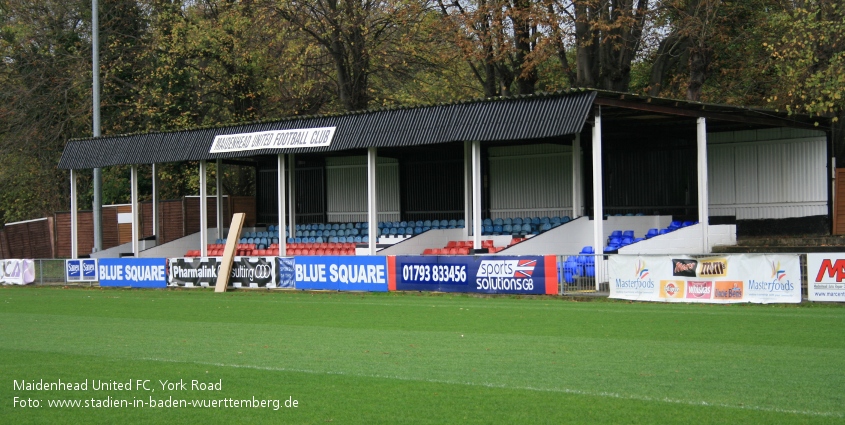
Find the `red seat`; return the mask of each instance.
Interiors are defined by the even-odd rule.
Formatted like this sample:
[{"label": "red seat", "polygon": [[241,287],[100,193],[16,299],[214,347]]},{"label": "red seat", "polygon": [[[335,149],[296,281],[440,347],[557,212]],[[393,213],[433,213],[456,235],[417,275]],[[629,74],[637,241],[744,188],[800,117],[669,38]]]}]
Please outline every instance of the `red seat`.
[{"label": "red seat", "polygon": [[433,253],[433,249],[429,248],[428,248],[423,251],[422,255],[432,255]]},{"label": "red seat", "polygon": [[457,247],[459,242],[457,241],[448,241],[447,245],[445,246],[448,248]]}]

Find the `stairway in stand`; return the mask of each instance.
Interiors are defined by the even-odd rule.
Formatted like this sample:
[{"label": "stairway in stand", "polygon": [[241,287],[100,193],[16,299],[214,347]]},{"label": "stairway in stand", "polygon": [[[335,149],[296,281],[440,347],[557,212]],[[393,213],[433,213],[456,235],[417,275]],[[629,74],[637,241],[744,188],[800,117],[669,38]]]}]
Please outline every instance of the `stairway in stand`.
[{"label": "stairway in stand", "polygon": [[714,253],[799,253],[822,252],[845,252],[845,236],[819,235],[808,235],[806,236],[782,236],[760,237],[738,237],[736,246],[716,246],[712,249]]}]

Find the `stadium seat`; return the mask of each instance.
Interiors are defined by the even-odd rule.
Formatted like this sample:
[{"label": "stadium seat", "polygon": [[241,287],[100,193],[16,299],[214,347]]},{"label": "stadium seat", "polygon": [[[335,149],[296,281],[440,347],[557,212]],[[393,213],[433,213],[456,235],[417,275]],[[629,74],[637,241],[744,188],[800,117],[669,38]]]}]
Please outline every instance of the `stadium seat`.
[{"label": "stadium seat", "polygon": [[634,231],[632,230],[625,230],[622,235],[624,237],[628,237],[633,238],[634,236]]},{"label": "stadium seat", "polygon": [[522,218],[518,217],[517,217],[513,219],[513,225],[520,225],[520,227],[523,223],[523,222]]},{"label": "stadium seat", "polygon": [[658,229],[656,228],[652,228],[648,230],[645,236],[646,239],[648,239],[658,235],[659,233]]}]

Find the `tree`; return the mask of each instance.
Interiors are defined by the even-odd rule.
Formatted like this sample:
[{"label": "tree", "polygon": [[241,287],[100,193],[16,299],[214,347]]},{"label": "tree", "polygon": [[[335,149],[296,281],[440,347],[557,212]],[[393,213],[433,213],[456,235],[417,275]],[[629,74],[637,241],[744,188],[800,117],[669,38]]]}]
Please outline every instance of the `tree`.
[{"label": "tree", "polygon": [[396,0],[365,0],[361,1],[343,0],[271,0],[268,4],[269,8],[280,21],[275,28],[291,27],[286,33],[304,41],[303,53],[311,63],[304,65],[316,75],[328,77],[334,85],[340,105],[346,111],[367,109],[374,97],[372,82],[374,76],[385,81],[406,75],[406,70],[432,65],[425,54],[419,50],[424,46],[418,37],[429,35],[419,27],[426,19],[427,10],[414,1]]},{"label": "tree", "polygon": [[90,85],[84,84],[85,76],[89,75],[90,63],[84,59],[91,56],[86,37],[86,11],[91,5],[85,2],[8,0],[0,5],[2,24],[0,31],[0,54],[3,60],[0,70],[0,158],[3,162],[3,171],[0,175],[0,187],[4,188],[0,201],[0,221],[4,222],[42,217],[67,208],[67,173],[56,169],[66,139],[90,132],[90,125],[84,125],[90,113]]},{"label": "tree", "polygon": [[845,141],[843,137],[843,122],[845,118],[845,12],[840,2],[833,0],[805,0],[796,3],[796,7],[772,15],[772,26],[782,29],[779,37],[773,37],[765,45],[769,50],[780,80],[778,90],[768,98],[770,104],[789,112],[832,116],[835,127],[836,156],[840,164],[845,163]]}]

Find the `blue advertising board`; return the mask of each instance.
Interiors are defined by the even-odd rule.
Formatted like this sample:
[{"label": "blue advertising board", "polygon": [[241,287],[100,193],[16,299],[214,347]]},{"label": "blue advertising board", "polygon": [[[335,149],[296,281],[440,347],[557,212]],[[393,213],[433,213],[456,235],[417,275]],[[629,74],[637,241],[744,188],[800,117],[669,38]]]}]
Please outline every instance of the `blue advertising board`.
[{"label": "blue advertising board", "polygon": [[557,275],[555,256],[390,256],[390,290],[488,293],[495,294],[557,294]]},{"label": "blue advertising board", "polygon": [[97,259],[68,259],[66,262],[66,282],[94,282],[98,280],[97,269]]},{"label": "blue advertising board", "polygon": [[294,265],[296,289],[355,291],[386,292],[388,288],[387,257],[380,256],[296,256]]},{"label": "blue advertising board", "polygon": [[295,288],[295,259],[292,257],[278,257],[278,288]]},{"label": "blue advertising board", "polygon": [[166,287],[167,280],[166,269],[166,260],[163,258],[103,258],[99,260],[99,276],[100,286],[112,286],[142,288],[162,288]]}]

